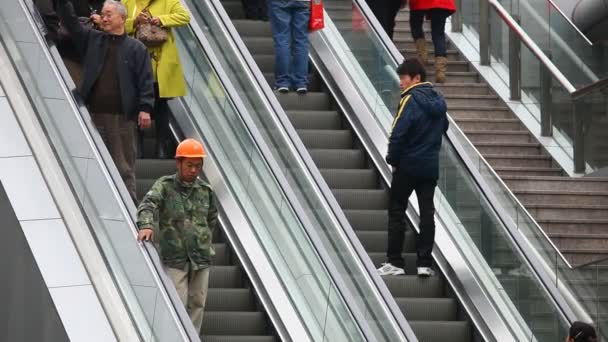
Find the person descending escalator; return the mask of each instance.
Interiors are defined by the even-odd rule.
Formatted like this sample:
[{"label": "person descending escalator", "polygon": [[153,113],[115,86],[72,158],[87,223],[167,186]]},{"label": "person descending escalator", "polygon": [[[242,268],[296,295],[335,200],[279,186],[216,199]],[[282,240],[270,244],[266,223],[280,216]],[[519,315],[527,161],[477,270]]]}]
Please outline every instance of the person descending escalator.
[{"label": "person descending escalator", "polygon": [[159,249],[159,253],[167,274],[172,280],[179,296],[186,308],[197,331],[201,331],[209,281],[211,259],[215,254],[212,243],[212,237],[218,221],[215,195],[210,185],[198,177],[202,169],[206,154],[202,144],[193,139],[186,139],[179,144],[175,153],[177,173],[159,178],[145,195],[138,207],[138,241],[154,241]]},{"label": "person descending escalator", "polygon": [[426,42],[423,27],[425,17],[431,21],[431,35],[434,46],[435,64],[435,75],[437,84],[446,82],[447,65],[448,66],[445,28],[445,24],[448,17],[454,13],[456,9],[454,0],[410,0],[410,25],[412,36],[415,41],[418,58],[425,66],[428,62],[428,55]]},{"label": "person descending escalator", "polygon": [[70,0],[58,0],[60,18],[65,25],[76,48],[82,56],[83,72],[79,90],[87,105],[92,119],[105,143],[132,198],[136,201],[135,165],[136,155],[136,127],[143,129],[149,128],[151,124],[150,114],[154,103],[154,91],[150,57],[144,45],[138,41],[127,36],[125,31],[126,9],[120,1],[107,0],[98,19],[100,30],[85,27],[80,24]]},{"label": "person descending escalator", "polygon": [[[156,156],[161,159],[169,158],[170,133],[169,126],[169,111],[168,100],[172,98],[186,96],[186,84],[176,43],[173,33],[173,28],[187,25],[190,21],[190,16],[179,0],[122,0],[128,12],[128,17],[126,23],[126,30],[128,34],[133,36],[146,44],[152,59],[152,67],[155,84],[155,106],[153,114],[156,132]],[[138,151],[139,157],[143,157],[143,132],[139,131],[140,150]]]},{"label": "person descending escalator", "polygon": [[435,227],[434,217],[435,209],[433,200],[439,174],[439,154],[443,136],[448,129],[447,108],[445,100],[426,79],[426,70],[417,58],[405,60],[397,69],[400,80],[400,87],[402,91],[398,112],[393,122],[386,159],[387,163],[392,166],[393,176],[389,195],[387,261],[377,270],[382,275],[404,275],[404,260],[402,255],[406,228],[406,211],[410,195],[415,191],[418,201],[420,213],[419,232],[416,236],[417,272],[419,276],[430,276],[434,273],[432,269],[432,251],[434,243]]},{"label": "person descending escalator", "polygon": [[583,322],[577,321],[572,324],[569,330],[569,333],[566,339],[566,342],[597,342],[598,340],[595,329],[589,324]]}]

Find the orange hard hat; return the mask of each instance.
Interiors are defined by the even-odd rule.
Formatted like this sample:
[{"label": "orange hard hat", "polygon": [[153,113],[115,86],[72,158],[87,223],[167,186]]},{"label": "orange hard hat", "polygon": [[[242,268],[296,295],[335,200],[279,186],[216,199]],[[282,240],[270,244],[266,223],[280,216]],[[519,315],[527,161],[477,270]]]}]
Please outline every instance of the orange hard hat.
[{"label": "orange hard hat", "polygon": [[194,139],[185,139],[177,146],[175,158],[206,158],[206,153],[204,148],[201,143]]}]

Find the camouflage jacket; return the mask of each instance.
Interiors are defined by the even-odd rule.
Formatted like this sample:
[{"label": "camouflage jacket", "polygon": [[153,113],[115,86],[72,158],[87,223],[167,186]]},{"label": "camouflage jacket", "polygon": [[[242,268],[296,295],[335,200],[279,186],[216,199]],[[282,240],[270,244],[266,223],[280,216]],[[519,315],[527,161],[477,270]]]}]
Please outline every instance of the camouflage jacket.
[{"label": "camouflage jacket", "polygon": [[200,179],[190,184],[179,181],[176,175],[160,177],[144,197],[138,207],[138,219],[137,223],[139,228],[153,227],[155,233],[154,238],[162,260],[167,267],[183,268],[189,261],[194,269],[206,268],[210,265],[211,257],[215,254],[212,244],[212,236],[218,220],[214,193],[209,184]]}]

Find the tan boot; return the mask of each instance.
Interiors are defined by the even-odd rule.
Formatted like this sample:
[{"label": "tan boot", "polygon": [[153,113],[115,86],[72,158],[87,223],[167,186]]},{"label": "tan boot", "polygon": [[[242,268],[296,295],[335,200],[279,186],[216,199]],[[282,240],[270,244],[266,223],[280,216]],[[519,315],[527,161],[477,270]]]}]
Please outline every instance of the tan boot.
[{"label": "tan boot", "polygon": [[416,48],[419,61],[424,65],[428,64],[428,59],[427,44],[425,39],[421,38],[415,41]]},{"label": "tan boot", "polygon": [[448,64],[448,61],[446,57],[436,57],[435,60],[435,69],[436,83],[445,83]]}]

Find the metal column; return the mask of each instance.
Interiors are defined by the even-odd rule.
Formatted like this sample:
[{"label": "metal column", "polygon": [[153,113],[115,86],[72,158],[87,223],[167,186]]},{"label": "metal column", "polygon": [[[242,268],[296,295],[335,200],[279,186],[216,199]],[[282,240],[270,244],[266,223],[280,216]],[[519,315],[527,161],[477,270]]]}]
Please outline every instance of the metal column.
[{"label": "metal column", "polygon": [[[510,100],[521,100],[521,42],[517,33],[513,30],[509,30],[509,73],[510,95]],[[514,20],[518,23],[520,22],[519,16],[513,16]]]},{"label": "metal column", "polygon": [[479,0],[479,20],[480,62],[481,65],[490,65],[490,6],[488,0]]},{"label": "metal column", "polygon": [[541,122],[541,136],[547,137],[552,136],[552,119],[551,115],[552,99],[552,75],[542,63],[540,66],[540,100]]}]

